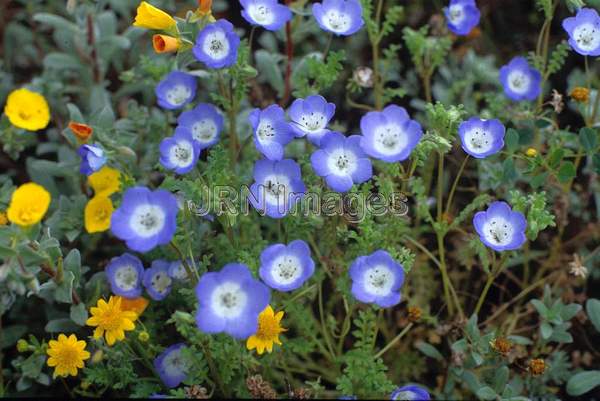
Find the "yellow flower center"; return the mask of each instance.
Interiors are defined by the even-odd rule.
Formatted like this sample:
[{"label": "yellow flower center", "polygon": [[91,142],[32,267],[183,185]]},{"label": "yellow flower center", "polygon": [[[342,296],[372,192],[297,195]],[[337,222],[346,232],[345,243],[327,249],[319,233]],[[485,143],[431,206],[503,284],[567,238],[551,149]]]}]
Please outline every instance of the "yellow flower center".
[{"label": "yellow flower center", "polygon": [[58,360],[58,364],[65,368],[70,369],[68,368],[76,367],[77,362],[81,360],[81,356],[79,351],[74,346],[67,344],[63,344],[55,357]]},{"label": "yellow flower center", "polygon": [[108,331],[117,330],[122,327],[122,316],[121,318],[122,311],[119,309],[114,307],[110,307],[100,313],[102,314],[98,316],[100,322],[99,327],[103,328],[103,329]]},{"label": "yellow flower center", "polygon": [[255,336],[262,340],[271,340],[275,338],[283,331],[279,324],[274,317],[264,314],[259,317],[258,329]]}]

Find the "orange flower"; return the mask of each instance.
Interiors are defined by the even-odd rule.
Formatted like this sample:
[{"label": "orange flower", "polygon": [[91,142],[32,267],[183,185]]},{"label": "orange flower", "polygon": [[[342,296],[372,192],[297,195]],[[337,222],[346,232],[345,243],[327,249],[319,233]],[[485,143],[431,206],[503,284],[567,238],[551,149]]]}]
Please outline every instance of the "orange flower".
[{"label": "orange flower", "polygon": [[152,41],[154,49],[156,53],[165,53],[176,52],[181,44],[178,39],[167,35],[155,34]]},{"label": "orange flower", "polygon": [[68,126],[69,128],[80,141],[84,142],[88,140],[91,136],[93,132],[93,128],[85,124],[71,121]]},{"label": "orange flower", "polygon": [[130,311],[135,312],[138,318],[139,318],[146,308],[149,302],[146,298],[142,297],[135,298],[131,299],[123,297],[118,296],[115,298],[121,298],[121,309],[126,311]]}]

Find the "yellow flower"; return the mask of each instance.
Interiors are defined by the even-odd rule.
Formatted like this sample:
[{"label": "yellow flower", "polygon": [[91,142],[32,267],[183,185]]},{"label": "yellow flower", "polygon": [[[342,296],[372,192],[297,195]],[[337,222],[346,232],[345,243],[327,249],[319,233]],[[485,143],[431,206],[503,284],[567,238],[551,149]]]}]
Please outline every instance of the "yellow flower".
[{"label": "yellow flower", "polygon": [[97,327],[94,331],[93,338],[98,339],[104,336],[108,345],[111,346],[117,341],[125,340],[125,331],[131,331],[135,329],[134,321],[136,320],[137,316],[135,312],[122,310],[121,305],[121,298],[110,296],[108,303],[103,299],[99,299],[96,307],[91,307],[90,312],[92,316],[86,322],[87,325]]},{"label": "yellow flower", "polygon": [[27,227],[36,224],[42,220],[48,209],[51,199],[51,195],[41,186],[35,183],[27,183],[22,185],[13,193],[7,213],[8,220],[15,224],[23,227]]},{"label": "yellow flower", "polygon": [[88,176],[88,183],[93,189],[96,195],[101,195],[108,196],[120,190],[120,177],[121,175],[119,171],[115,169],[108,166],[104,166],[98,171]]},{"label": "yellow flower", "polygon": [[282,345],[279,339],[279,334],[288,330],[280,326],[281,319],[282,319],[285,312],[281,311],[276,314],[269,304],[260,314],[258,318],[258,329],[256,333],[248,338],[246,346],[248,350],[256,349],[258,354],[261,355],[264,353],[265,347],[270,354],[273,348],[273,343],[280,345]]},{"label": "yellow flower", "polygon": [[149,302],[146,298],[142,297],[135,298],[131,299],[118,296],[114,296],[121,299],[121,309],[125,311],[131,311],[135,313],[138,318],[140,317],[145,310]]},{"label": "yellow flower", "polygon": [[48,104],[43,96],[38,93],[30,91],[25,88],[21,88],[14,91],[9,94],[4,110],[9,120],[14,126],[31,131],[36,131],[45,128],[49,124],[50,118],[50,113]]},{"label": "yellow flower", "polygon": [[49,340],[49,346],[47,353],[49,357],[47,361],[48,366],[55,367],[53,377],[61,376],[65,377],[69,375],[73,376],[77,376],[77,369],[84,367],[84,360],[90,359],[90,353],[85,350],[86,342],[82,340],[78,341],[76,336],[72,333],[68,338],[63,334],[58,335],[58,341],[54,340]]},{"label": "yellow flower", "polygon": [[3,226],[8,224],[8,221],[7,216],[5,212],[0,211],[0,226]]},{"label": "yellow flower", "polygon": [[137,9],[137,14],[133,25],[139,27],[150,29],[165,30],[170,28],[176,24],[176,22],[170,15],[146,2],[142,1]]},{"label": "yellow flower", "polygon": [[535,157],[537,154],[538,153],[536,149],[534,148],[528,148],[525,153],[526,153],[526,156],[531,157]]},{"label": "yellow flower", "polygon": [[179,48],[180,42],[177,38],[166,35],[157,34],[153,36],[153,47],[156,53],[165,53],[176,52]]},{"label": "yellow flower", "polygon": [[101,194],[95,196],[87,202],[84,212],[84,218],[85,228],[88,233],[94,233],[107,231],[110,227],[112,214],[114,210],[113,204],[110,198]]}]

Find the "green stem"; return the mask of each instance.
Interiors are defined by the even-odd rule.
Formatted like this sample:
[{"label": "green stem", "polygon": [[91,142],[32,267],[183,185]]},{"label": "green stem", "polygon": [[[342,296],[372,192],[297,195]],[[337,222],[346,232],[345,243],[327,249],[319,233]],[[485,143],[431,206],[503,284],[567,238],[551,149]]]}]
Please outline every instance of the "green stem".
[{"label": "green stem", "polygon": [[503,254],[499,261],[495,265],[492,270],[488,275],[486,282],[478,300],[474,313],[474,314],[478,314],[484,302],[490,288],[496,278],[498,277],[502,270],[505,262],[507,258],[507,254],[503,252]]},{"label": "green stem", "polygon": [[451,209],[452,202],[457,186],[458,183],[462,175],[466,165],[469,159],[469,155],[466,155],[455,178],[449,194],[445,210],[447,215],[450,211],[450,207]]},{"label": "green stem", "polygon": [[[373,79],[375,103],[375,108],[380,111],[383,107],[383,81],[380,75],[379,64],[379,46],[380,42],[379,35],[372,34],[370,38],[372,48],[373,70]],[[383,7],[384,0],[378,0],[378,1],[375,19],[375,24],[377,28],[377,31],[379,31],[381,15]]]},{"label": "green stem", "polygon": [[321,281],[318,288],[318,303],[320,319],[321,324],[322,328],[323,334],[327,348],[333,361],[335,358],[335,352],[329,335],[329,331],[326,324],[324,316],[322,286],[323,282]]},{"label": "green stem", "polygon": [[391,348],[413,327],[413,323],[409,323],[407,326],[382,349],[373,357],[376,359],[380,357],[384,354]]},{"label": "green stem", "polygon": [[171,241],[170,244],[173,249],[174,249],[182,263],[183,266],[186,271],[187,276],[193,280],[195,285],[199,281],[197,276],[189,265],[183,253],[180,249],[175,243],[174,241]]}]

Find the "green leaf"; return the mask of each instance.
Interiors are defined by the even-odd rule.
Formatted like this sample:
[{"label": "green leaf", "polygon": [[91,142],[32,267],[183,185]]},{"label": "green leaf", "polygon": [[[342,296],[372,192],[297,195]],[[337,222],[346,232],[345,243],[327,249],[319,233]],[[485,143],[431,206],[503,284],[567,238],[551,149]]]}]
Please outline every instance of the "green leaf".
[{"label": "green leaf", "polygon": [[433,346],[429,344],[422,341],[418,341],[415,346],[420,351],[427,356],[440,361],[444,360],[444,358],[442,354]]},{"label": "green leaf", "polygon": [[505,140],[506,147],[508,151],[514,151],[518,149],[519,145],[519,134],[515,129],[511,128],[509,128],[506,133]]},{"label": "green leaf", "polygon": [[581,372],[576,374],[569,379],[566,389],[568,394],[572,396],[578,396],[586,393],[596,387],[600,385],[600,370],[591,371]]},{"label": "green leaf", "polygon": [[587,300],[586,307],[586,311],[589,318],[592,323],[597,331],[600,332],[600,300],[592,298]]},{"label": "green leaf", "polygon": [[57,285],[54,296],[56,301],[61,302],[68,303],[72,303],[72,291],[73,287],[74,275],[71,271],[65,271],[64,273],[63,280],[59,283]]},{"label": "green leaf", "polygon": [[2,334],[0,337],[0,349],[4,349],[12,346],[25,334],[27,330],[27,326],[23,325],[11,325],[13,326],[2,327]]},{"label": "green leaf", "polygon": [[579,132],[579,139],[582,146],[587,152],[591,152],[595,149],[598,144],[598,133],[595,129],[587,127],[583,127]]},{"label": "green leaf", "polygon": [[485,400],[492,400],[496,399],[498,395],[497,394],[492,388],[488,386],[484,386],[478,390],[476,394],[478,398]]},{"label": "green leaf", "polygon": [[58,319],[50,320],[45,327],[45,331],[50,333],[65,332],[70,332],[78,330],[79,328],[71,319],[67,318],[60,318]]},{"label": "green leaf", "polygon": [[540,315],[541,317],[545,318],[549,315],[549,311],[545,304],[540,301],[541,300],[533,299],[535,300],[531,300],[531,302],[536,309]]},{"label": "green leaf", "polygon": [[502,366],[501,368],[497,369],[493,379],[493,385],[495,392],[501,394],[504,390],[508,381],[509,375],[509,370],[507,366]]},{"label": "green leaf", "polygon": [[70,318],[77,324],[84,327],[88,318],[88,313],[86,307],[84,303],[80,303],[77,305],[71,305],[70,312]]},{"label": "green leaf", "polygon": [[565,183],[569,181],[576,176],[576,169],[574,163],[570,161],[566,161],[568,162],[563,163],[560,168],[558,172],[558,178],[561,183]]},{"label": "green leaf", "polygon": [[552,336],[553,330],[552,326],[548,323],[547,322],[543,322],[540,327],[540,331],[543,339],[546,340],[550,338]]}]

